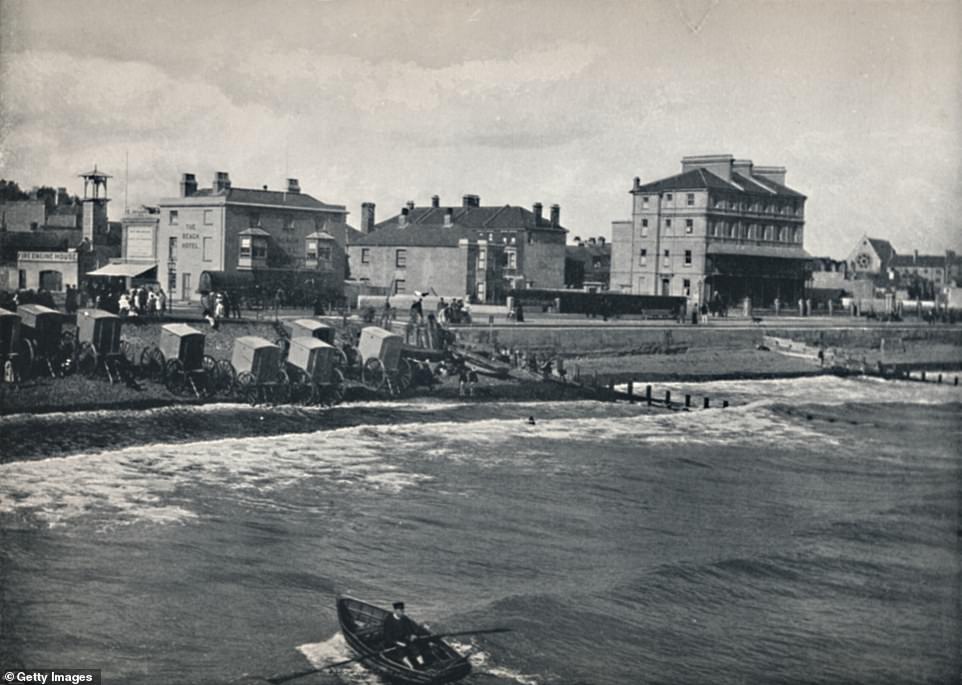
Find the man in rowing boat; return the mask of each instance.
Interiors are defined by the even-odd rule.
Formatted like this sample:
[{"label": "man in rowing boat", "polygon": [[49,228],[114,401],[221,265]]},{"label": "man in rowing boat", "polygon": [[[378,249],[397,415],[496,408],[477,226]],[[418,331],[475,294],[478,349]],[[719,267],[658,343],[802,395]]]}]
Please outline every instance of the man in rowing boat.
[{"label": "man in rowing boat", "polygon": [[394,602],[393,607],[393,612],[385,618],[382,626],[384,643],[391,651],[392,658],[400,658],[408,667],[413,669],[426,667],[421,645],[421,638],[428,633],[415,622],[404,614],[405,606],[403,602]]}]

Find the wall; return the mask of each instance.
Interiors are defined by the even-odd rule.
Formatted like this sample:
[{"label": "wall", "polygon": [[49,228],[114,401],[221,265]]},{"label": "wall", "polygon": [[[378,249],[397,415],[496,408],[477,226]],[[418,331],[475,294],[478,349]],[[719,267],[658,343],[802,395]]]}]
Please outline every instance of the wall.
[{"label": "wall", "polygon": [[[429,292],[432,287],[435,292],[460,296],[466,296],[467,278],[467,255],[457,246],[408,247],[396,246],[369,246],[353,245],[348,247],[353,278],[359,280],[367,279],[371,285],[385,287],[393,294],[395,280],[403,279],[405,293],[412,293],[416,290]],[[396,268],[396,252],[399,248],[406,251],[406,267]],[[368,250],[369,260],[367,264],[362,263],[362,252]]]},{"label": "wall", "polygon": [[634,246],[632,238],[633,230],[633,221],[612,221],[612,243],[610,289],[622,292],[632,292],[631,275],[631,260],[636,258],[637,251]]},{"label": "wall", "polygon": [[36,224],[38,228],[46,223],[46,207],[43,201],[25,200],[4,203],[0,204],[0,226],[4,226],[7,231],[32,231],[31,224]]},{"label": "wall", "polygon": [[62,291],[69,285],[76,287],[79,282],[78,253],[54,251],[46,252],[34,252],[20,251],[18,258],[18,270],[24,272],[26,279],[25,288],[35,290],[41,287],[41,272],[55,271],[61,274],[61,287],[57,290]]},{"label": "wall", "polygon": [[[223,205],[213,204],[218,201],[223,202],[222,198],[215,198],[210,205],[196,203],[162,207],[157,230],[156,259],[158,266],[158,280],[171,299],[177,301],[198,301],[200,296],[196,292],[201,272],[207,270],[223,270],[223,230],[225,209]],[[171,239],[176,246],[175,260],[171,260]],[[177,224],[171,223],[171,211],[177,211]],[[189,275],[189,286],[185,292],[184,274]],[[207,241],[207,260],[204,253],[205,238]]]},{"label": "wall", "polygon": [[764,335],[788,338],[813,344],[821,343],[828,346],[878,347],[882,339],[924,340],[962,345],[962,330],[958,327],[899,327],[890,325],[858,327],[768,327],[760,326],[726,329],[703,326],[655,326],[569,327],[529,326],[507,326],[456,328],[459,342],[490,344],[539,350],[554,350],[573,355],[618,352],[658,353],[683,349],[750,349],[762,343]]},{"label": "wall", "polygon": [[523,252],[519,254],[519,259],[523,260],[519,270],[523,273],[528,284],[533,283],[534,288],[564,288],[565,235],[538,231],[529,231],[528,235],[533,238],[523,246]]}]

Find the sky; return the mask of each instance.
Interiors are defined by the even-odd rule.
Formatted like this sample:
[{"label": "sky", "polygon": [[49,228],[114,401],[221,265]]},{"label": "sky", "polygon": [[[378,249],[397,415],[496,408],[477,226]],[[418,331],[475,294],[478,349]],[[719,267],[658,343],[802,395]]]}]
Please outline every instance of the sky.
[{"label": "sky", "polygon": [[321,201],[347,205],[350,224],[359,225],[361,202],[376,202],[378,221],[395,214],[405,202],[459,204],[463,194],[478,194],[485,205],[559,204],[569,237],[610,236],[611,221],[629,219],[632,178],[648,182],[676,174],[685,155],[720,153],[787,168],[787,185],[807,195],[805,249],[813,254],[845,257],[862,234],[890,240],[900,253],[962,251],[962,3],[913,1],[603,0],[192,0],[0,0],[0,176],[25,186],[52,185],[83,193],[79,174],[95,165],[110,174],[110,218],[119,219],[124,209],[178,195],[181,173],[192,172],[208,188],[216,171],[228,171],[234,186],[283,188],[289,176]]}]

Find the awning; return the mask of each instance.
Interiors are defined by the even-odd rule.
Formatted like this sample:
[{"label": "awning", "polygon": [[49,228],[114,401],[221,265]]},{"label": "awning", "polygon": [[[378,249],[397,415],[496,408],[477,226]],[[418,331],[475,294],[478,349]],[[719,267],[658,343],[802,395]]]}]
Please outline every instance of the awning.
[{"label": "awning", "polygon": [[136,277],[156,268],[157,264],[135,263],[110,263],[96,270],[87,273],[86,276],[123,277]]}]

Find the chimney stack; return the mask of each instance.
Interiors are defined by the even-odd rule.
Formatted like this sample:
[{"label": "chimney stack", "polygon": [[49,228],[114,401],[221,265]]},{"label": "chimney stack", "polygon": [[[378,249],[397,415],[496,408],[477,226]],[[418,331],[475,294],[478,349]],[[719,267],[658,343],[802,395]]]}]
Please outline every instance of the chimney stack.
[{"label": "chimney stack", "polygon": [[403,228],[407,226],[408,222],[409,209],[406,206],[402,208],[401,213],[398,218],[399,227]]},{"label": "chimney stack", "polygon": [[542,203],[538,202],[533,204],[532,210],[535,217],[535,225],[540,226],[542,221],[543,207]]},{"label": "chimney stack", "polygon": [[786,172],[786,168],[782,166],[754,166],[752,173],[754,176],[764,178],[780,185],[785,185]]},{"label": "chimney stack", "polygon": [[580,236],[574,236],[573,240],[576,245],[580,247],[582,243]]},{"label": "chimney stack", "polygon": [[737,159],[732,162],[732,169],[733,173],[737,173],[745,177],[751,177],[753,173],[753,163],[751,160]]},{"label": "chimney stack", "polygon": [[550,210],[550,219],[552,227],[558,227],[560,224],[560,206],[557,204],[552,204]]},{"label": "chimney stack", "polygon": [[438,195],[433,195],[431,199],[431,206],[434,208],[438,208],[440,205],[440,199]]},{"label": "chimney stack", "polygon": [[294,194],[300,194],[300,188],[298,179],[294,178],[287,178],[287,192]]},{"label": "chimney stack", "polygon": [[640,177],[635,176],[633,180],[633,191],[637,191],[640,190]]},{"label": "chimney stack", "polygon": [[917,264],[918,260],[918,249],[914,250],[913,260],[913,264]]},{"label": "chimney stack", "polygon": [[598,244],[603,247],[606,243],[606,241],[605,237],[599,235],[598,240]]},{"label": "chimney stack", "polygon": [[406,206],[409,210],[413,210],[415,207],[415,203],[413,200],[409,200],[408,202],[407,200]]},{"label": "chimney stack", "polygon": [[475,208],[480,207],[480,199],[478,195],[469,194],[463,196],[462,201],[462,207],[467,208]]},{"label": "chimney stack", "polygon": [[682,158],[682,173],[701,168],[708,170],[726,181],[730,181],[734,163],[734,159],[733,155],[727,154],[713,155],[687,156]]},{"label": "chimney stack", "polygon": [[375,203],[371,202],[364,202],[361,206],[361,231],[366,234],[373,232],[375,223]]},{"label": "chimney stack", "polygon": [[449,227],[453,226],[453,208],[447,207],[444,217],[444,227]]},{"label": "chimney stack", "polygon": [[231,188],[231,183],[227,172],[218,171],[215,174],[213,185],[213,192],[218,193],[225,192]]},{"label": "chimney stack", "polygon": [[588,241],[589,245],[595,246],[594,245],[596,244],[596,240],[594,237],[590,237]]},{"label": "chimney stack", "polygon": [[183,173],[180,186],[181,190],[181,197],[190,197],[196,193],[197,189],[197,183],[195,174],[191,173]]}]

